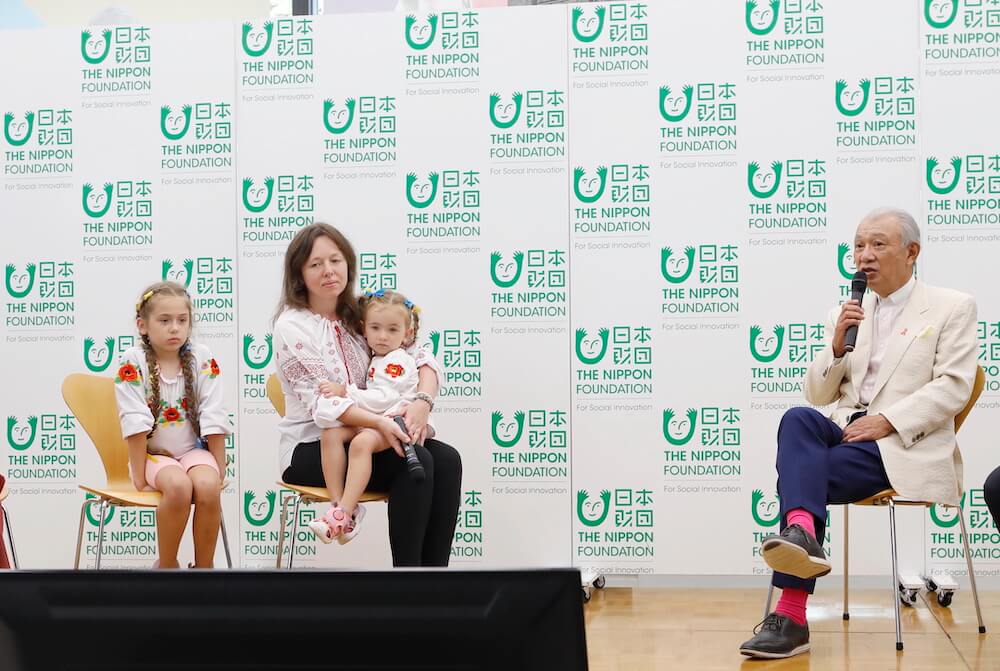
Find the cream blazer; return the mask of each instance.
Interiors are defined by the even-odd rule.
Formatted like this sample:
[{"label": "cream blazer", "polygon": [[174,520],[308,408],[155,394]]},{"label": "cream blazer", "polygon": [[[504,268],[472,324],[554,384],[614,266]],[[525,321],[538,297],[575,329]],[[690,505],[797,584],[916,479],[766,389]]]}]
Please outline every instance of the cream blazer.
[{"label": "cream blazer", "polygon": [[[907,304],[897,318],[877,378],[867,414],[882,414],[896,430],[877,442],[891,486],[904,498],[958,505],[962,491],[962,461],[954,430],[954,417],[964,408],[970,397],[977,370],[977,311],[974,299],[969,295],[917,281]],[[826,326],[826,345],[809,366],[803,385],[807,401],[816,406],[834,405],[827,416],[843,428],[852,414],[863,408],[858,395],[870,358],[876,296],[870,292],[861,303],[866,315],[859,328],[856,350],[835,361],[831,344],[840,306],[830,311]]]}]

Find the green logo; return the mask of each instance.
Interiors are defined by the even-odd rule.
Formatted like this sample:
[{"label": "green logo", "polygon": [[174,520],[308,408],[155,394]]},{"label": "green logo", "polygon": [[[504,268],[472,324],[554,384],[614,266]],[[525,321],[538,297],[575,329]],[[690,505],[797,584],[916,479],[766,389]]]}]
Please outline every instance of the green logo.
[{"label": "green logo", "polygon": [[951,506],[939,506],[939,504],[934,504],[928,508],[930,516],[934,523],[940,528],[948,528],[956,526],[960,521],[959,515],[964,507],[966,497],[964,493],[960,501],[960,508],[956,508]]},{"label": "green logo", "polygon": [[603,30],[606,10],[604,6],[599,5],[594,12],[594,16],[588,18],[584,18],[583,8],[577,7],[572,8],[572,31],[576,40],[583,43],[589,43],[593,42],[599,38]]},{"label": "green logo", "polygon": [[854,269],[855,261],[851,245],[844,243],[838,244],[837,259],[838,269],[843,279],[848,280],[852,280],[856,269]]},{"label": "green logo", "polygon": [[37,416],[30,416],[27,421],[27,426],[17,427],[18,419],[12,415],[7,418],[7,437],[8,443],[14,450],[21,451],[28,449],[33,443],[35,439],[38,421]]},{"label": "green logo", "polygon": [[423,50],[428,48],[433,42],[436,34],[438,23],[438,17],[434,14],[430,14],[427,18],[426,22],[418,26],[416,17],[412,15],[408,15],[405,20],[405,36],[407,44],[414,50]]},{"label": "green logo", "polygon": [[[692,272],[695,264],[695,248],[692,246],[685,247],[684,256],[671,259],[673,252],[670,247],[665,247],[661,249],[661,274],[668,283],[679,284],[684,282],[688,279]],[[678,274],[678,269],[682,269]]]},{"label": "green logo", "polygon": [[260,30],[255,30],[252,22],[245,22],[242,26],[242,46],[246,55],[254,58],[263,56],[270,48],[273,36],[274,27],[272,22],[266,21]]},{"label": "green logo", "polygon": [[192,277],[195,262],[191,259],[185,259],[183,263],[183,270],[174,268],[172,259],[163,259],[161,266],[161,279],[164,281],[173,281],[183,284],[186,288],[189,287]]},{"label": "green logo", "polygon": [[750,329],[750,339],[749,343],[751,354],[758,362],[765,363],[773,362],[779,355],[782,348],[785,330],[785,327],[780,325],[774,327],[772,336],[768,336],[761,338],[762,332],[761,328],[757,325],[753,325]]},{"label": "green logo", "polygon": [[[95,518],[93,514],[93,510],[99,510],[99,505],[91,505],[86,507],[86,516],[90,524],[96,527],[100,527],[100,522],[99,518]],[[109,525],[114,518],[115,506],[111,505],[107,510],[104,522],[105,526]],[[87,493],[85,497],[86,500],[96,499],[97,497],[92,494]]]},{"label": "green logo", "polygon": [[871,82],[867,79],[860,80],[858,89],[848,92],[848,84],[842,79],[836,81],[835,88],[835,100],[837,108],[842,115],[850,117],[857,116],[862,113],[868,104]]},{"label": "green logo", "polygon": [[766,527],[772,527],[779,523],[780,519],[780,508],[777,495],[774,500],[767,500],[762,491],[758,489],[752,491],[751,504],[751,513],[755,521],[759,526]]},{"label": "green logo", "polygon": [[17,147],[22,146],[28,142],[32,134],[35,115],[34,111],[29,111],[24,114],[24,121],[14,124],[15,116],[13,112],[7,112],[4,116],[4,136],[7,142],[12,146]]},{"label": "green logo", "polygon": [[432,355],[437,358],[439,352],[440,346],[440,341],[441,335],[439,331],[434,331],[429,333],[428,338]]},{"label": "green logo", "polygon": [[36,266],[32,262],[26,265],[25,273],[16,273],[16,267],[12,264],[7,264],[5,270],[5,283],[8,294],[12,297],[18,299],[25,298],[31,291],[34,285]]},{"label": "green logo", "polygon": [[104,348],[98,347],[95,350],[95,341],[89,337],[84,338],[83,349],[84,361],[86,366],[91,372],[98,373],[105,371],[110,365],[112,360],[116,341],[112,335],[104,339]]},{"label": "green logo", "polygon": [[674,446],[682,446],[686,444],[690,441],[694,434],[697,422],[698,412],[696,409],[689,409],[684,417],[676,418],[673,410],[668,408],[663,411],[662,420],[662,429],[663,435],[667,442]]},{"label": "green logo", "polygon": [[610,511],[611,492],[607,490],[602,491],[598,500],[588,502],[589,494],[586,490],[580,489],[577,493],[577,512],[578,518],[583,525],[590,527],[596,527],[601,525],[606,519]]},{"label": "green logo", "polygon": [[254,344],[255,337],[248,333],[243,335],[243,355],[244,361],[249,368],[256,370],[261,370],[269,365],[273,353],[272,346],[272,333],[265,334],[263,344]]},{"label": "green logo", "polygon": [[680,122],[687,116],[691,108],[694,92],[694,88],[690,85],[685,85],[682,89],[682,95],[671,97],[671,88],[665,85],[660,87],[659,94],[659,107],[660,113],[664,120],[671,122]]},{"label": "green logo", "polygon": [[96,40],[88,30],[81,31],[81,41],[80,48],[83,59],[90,65],[96,65],[102,63],[107,57],[109,53],[112,39],[112,31],[106,28]]},{"label": "green logo", "polygon": [[242,183],[242,197],[244,208],[250,212],[257,213],[265,211],[269,206],[271,202],[273,194],[273,189],[275,181],[273,177],[267,177],[264,181],[264,185],[254,188],[253,178],[245,177]]},{"label": "green logo", "polygon": [[924,0],[924,16],[926,21],[932,28],[939,29],[943,29],[949,27],[956,18],[959,0]]},{"label": "green logo", "polygon": [[345,108],[341,110],[334,110],[335,104],[332,99],[326,99],[323,104],[323,120],[326,130],[332,134],[339,135],[347,131],[352,125],[354,118],[356,106],[356,99],[350,98],[345,101]]},{"label": "green logo", "polygon": [[113,183],[105,183],[101,191],[94,191],[93,185],[89,183],[85,183],[82,188],[82,204],[84,212],[91,218],[101,218],[109,211],[112,201]]},{"label": "green logo", "polygon": [[432,204],[437,194],[439,179],[438,173],[431,172],[428,176],[427,181],[419,180],[415,173],[409,173],[406,178],[406,196],[409,203],[412,207],[419,209],[424,209]]},{"label": "green logo", "polygon": [[490,271],[492,280],[496,286],[503,288],[509,288],[514,286],[519,280],[522,272],[524,255],[523,252],[518,251],[513,253],[513,260],[502,264],[503,255],[499,252],[495,251],[491,253],[491,260]]},{"label": "green logo", "polygon": [[746,26],[751,33],[758,36],[762,36],[770,34],[777,24],[779,14],[780,0],[771,0],[765,7],[758,7],[758,0],[746,0],[745,5],[745,22]]},{"label": "green logo", "polygon": [[494,411],[491,416],[491,431],[493,440],[499,447],[506,448],[512,447],[518,443],[522,435],[524,426],[525,414],[522,410],[515,412],[513,421],[504,422],[504,415],[499,411]]},{"label": "green logo", "polygon": [[597,169],[595,177],[585,179],[586,171],[583,167],[576,167],[574,170],[574,180],[573,187],[576,198],[581,202],[590,204],[599,200],[602,196],[605,190],[608,170],[606,166],[602,166]]},{"label": "green logo", "polygon": [[177,115],[173,114],[170,106],[165,105],[161,107],[160,114],[160,128],[163,135],[166,139],[173,141],[177,141],[183,138],[187,132],[190,126],[192,111],[191,105],[187,104],[182,107],[181,113]]},{"label": "green logo", "polygon": [[950,162],[950,167],[946,166],[939,166],[938,161],[935,157],[929,157],[926,161],[926,181],[929,188],[932,192],[938,195],[945,195],[951,193],[959,183],[962,164],[962,158],[958,157],[953,157]]},{"label": "green logo", "polygon": [[610,332],[608,328],[601,328],[598,332],[598,337],[594,338],[587,338],[587,331],[582,328],[577,328],[575,335],[575,349],[578,359],[583,363],[589,365],[594,365],[600,362],[603,358],[607,350]]},{"label": "green logo", "polygon": [[777,191],[780,185],[781,181],[783,166],[782,161],[774,161],[771,165],[771,172],[767,173],[760,173],[760,167],[758,163],[754,162],[749,162],[747,172],[747,185],[749,190],[753,196],[759,199],[766,199],[772,197]]},{"label": "green logo", "polygon": [[489,98],[489,113],[490,119],[494,126],[501,129],[509,129],[517,122],[521,112],[523,97],[522,92],[514,92],[510,103],[502,104],[500,95],[496,93],[492,93]]},{"label": "green logo", "polygon": [[253,491],[247,490],[244,494],[244,515],[249,524],[258,527],[265,526],[271,519],[275,510],[275,504],[277,496],[274,491],[267,491],[263,501],[255,501],[256,495]]}]

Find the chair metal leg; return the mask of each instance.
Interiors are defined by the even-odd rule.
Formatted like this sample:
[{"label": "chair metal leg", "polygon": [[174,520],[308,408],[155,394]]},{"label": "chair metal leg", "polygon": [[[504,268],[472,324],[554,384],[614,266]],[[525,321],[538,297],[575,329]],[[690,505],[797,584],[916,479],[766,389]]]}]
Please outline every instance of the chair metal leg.
[{"label": "chair metal leg", "polygon": [[892,574],[891,576],[892,584],[891,596],[894,607],[896,638],[896,650],[899,651],[903,650],[903,645],[901,633],[901,624],[899,590],[899,578],[898,569],[896,528],[895,519],[895,504],[892,498],[888,498],[888,503],[889,507]]},{"label": "chair metal leg", "polygon": [[78,531],[74,569],[75,570],[79,569],[85,520],[87,509],[94,504],[99,502],[97,499],[85,499],[81,507]]},{"label": "chair metal leg", "polygon": [[17,557],[12,531],[9,514],[6,508],[3,508],[3,515],[6,528],[7,531],[8,543],[10,547],[12,563],[15,570],[19,569],[19,563]]},{"label": "chair metal leg", "polygon": [[228,568],[232,570],[233,566],[224,518],[224,512],[220,511],[220,523],[222,539],[227,562]]},{"label": "chair metal leg", "polygon": [[767,597],[765,605],[762,619],[767,617],[771,611],[771,606],[773,598],[774,588],[773,581],[769,586]]},{"label": "chair metal leg", "polygon": [[972,562],[963,510],[959,506],[958,513],[960,523],[965,555],[967,562],[968,573],[971,585],[978,621],[979,628],[978,630],[981,634],[986,633],[986,629],[982,617],[978,595],[977,587]]},{"label": "chair metal leg", "polygon": [[287,512],[288,504],[295,495],[290,495],[282,498],[278,543],[276,557],[276,569],[281,569],[282,565],[284,542],[284,537],[286,526]]},{"label": "chair metal leg", "polygon": [[95,569],[100,571],[103,548],[105,515],[108,504],[106,500],[102,499],[100,503],[99,512],[99,535]]},{"label": "chair metal leg", "polygon": [[846,621],[850,619],[849,608],[849,503],[844,508],[843,531],[844,529],[843,540],[844,547],[843,554],[843,611],[842,618]]},{"label": "chair metal leg", "polygon": [[290,544],[290,554],[288,564],[289,571],[293,568],[293,564],[295,553],[295,548],[298,525],[298,515],[302,501],[302,496],[297,496],[293,510],[292,529]]}]

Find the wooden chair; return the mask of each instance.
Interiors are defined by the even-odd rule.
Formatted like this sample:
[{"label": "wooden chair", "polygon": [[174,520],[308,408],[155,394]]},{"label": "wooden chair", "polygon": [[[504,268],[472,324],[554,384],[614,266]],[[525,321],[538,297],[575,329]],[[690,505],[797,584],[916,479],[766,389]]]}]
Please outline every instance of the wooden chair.
[{"label": "wooden chair", "polygon": [[[133,486],[129,471],[128,442],[122,437],[113,378],[87,374],[75,373],[67,376],[62,385],[62,393],[64,400],[92,441],[102,461],[107,479],[105,487],[79,485],[81,489],[97,498],[86,499],[81,508],[74,568],[79,568],[85,517],[88,507],[99,505],[99,518],[98,543],[95,569],[101,568],[104,536],[104,527],[107,511],[111,506],[156,508],[160,502],[162,495],[159,491],[139,491]],[[233,567],[226,529],[223,516],[221,520],[221,534],[228,567]]]},{"label": "wooden chair", "polygon": [[[292,527],[289,549],[288,569],[292,570],[295,553],[295,546],[298,527],[298,514],[302,504],[328,503],[332,500],[326,487],[315,487],[292,484],[280,480],[276,483],[282,488],[292,493],[282,496],[280,525],[276,558],[276,568],[281,569],[287,518],[288,505],[293,502]],[[268,378],[266,384],[267,396],[278,415],[284,418],[285,410],[285,397],[277,376],[272,373]],[[365,492],[360,499],[360,503],[371,502],[388,501],[388,494]]]},{"label": "wooden chair", "polygon": [[[10,521],[9,512],[5,506],[0,505],[3,511],[4,524],[6,529],[8,541],[8,545],[10,549],[10,558],[12,565],[15,570],[19,568]],[[9,494],[8,487],[8,483],[5,479],[2,489],[0,489],[0,504],[6,500]]]},{"label": "wooden chair", "polygon": [[[896,650],[903,650],[900,609],[899,589],[900,583],[898,567],[895,506],[919,506],[928,508],[936,502],[927,501],[903,499],[892,489],[887,489],[867,498],[853,503],[853,505],[865,506],[888,507],[889,511],[892,576],[892,595],[894,606],[896,641]],[[958,514],[967,565],[979,626],[979,633],[986,633],[982,617],[964,517],[960,506],[958,506]],[[984,387],[985,375],[982,367],[977,367],[976,377],[970,399],[954,420],[956,434],[962,425],[977,401]],[[848,598],[849,586],[849,529],[848,522],[849,504],[844,506],[844,554],[843,558],[844,572],[844,601],[843,620],[849,620]],[[772,583],[768,593],[765,615],[769,614],[774,588]]]}]

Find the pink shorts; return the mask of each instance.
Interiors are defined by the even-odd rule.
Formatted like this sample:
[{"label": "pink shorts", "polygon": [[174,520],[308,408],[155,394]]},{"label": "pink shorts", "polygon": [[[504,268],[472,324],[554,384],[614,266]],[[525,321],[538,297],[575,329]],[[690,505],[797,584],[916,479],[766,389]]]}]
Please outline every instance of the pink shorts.
[{"label": "pink shorts", "polygon": [[157,474],[165,468],[173,466],[181,468],[185,473],[193,467],[202,465],[209,466],[220,476],[217,461],[208,449],[196,448],[187,452],[178,458],[161,455],[146,454],[145,473],[147,483],[155,488]]}]

